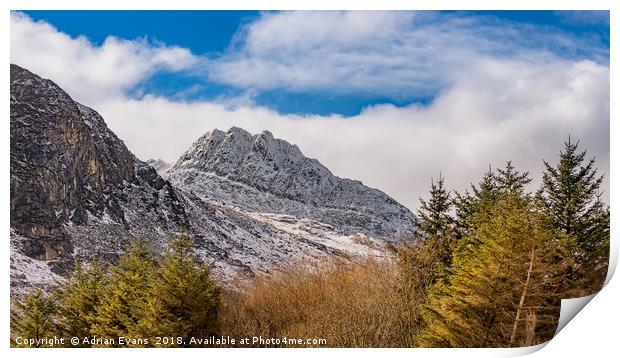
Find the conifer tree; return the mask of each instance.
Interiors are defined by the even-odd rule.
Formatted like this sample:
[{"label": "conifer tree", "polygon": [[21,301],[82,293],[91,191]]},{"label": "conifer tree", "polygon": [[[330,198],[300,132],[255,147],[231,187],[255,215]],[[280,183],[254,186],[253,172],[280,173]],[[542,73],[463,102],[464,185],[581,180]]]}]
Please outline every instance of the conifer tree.
[{"label": "conifer tree", "polygon": [[143,315],[144,308],[146,304],[149,286],[152,282],[151,277],[156,268],[154,254],[146,239],[140,236],[132,242],[121,257],[118,265],[113,267],[101,299],[101,303],[97,308],[96,322],[93,326],[93,332],[96,336],[115,338],[120,336],[129,337],[139,337],[137,330],[139,321]]},{"label": "conifer tree", "polygon": [[[56,293],[59,301],[59,325],[66,336],[83,338],[92,335],[92,326],[96,321],[98,308],[105,290],[106,278],[106,272],[104,266],[95,258],[87,267],[80,261],[77,262],[76,268],[70,279],[63,284]],[[79,344],[77,347],[89,345]]]},{"label": "conifer tree", "polygon": [[490,208],[497,199],[499,195],[499,189],[497,185],[497,177],[493,171],[491,165],[489,165],[488,171],[484,173],[482,180],[479,183],[477,187],[472,185],[473,196],[481,208]]},{"label": "conifer tree", "polygon": [[572,143],[570,137],[565,144],[564,151],[560,151],[560,162],[554,167],[544,160],[546,170],[543,176],[543,184],[544,194],[550,214],[556,227],[567,234],[576,236],[579,246],[586,250],[596,246],[596,239],[590,235],[599,223],[598,208],[601,196],[600,189],[604,176],[598,176],[594,158],[590,159],[584,167],[583,163],[587,151],[578,152],[578,143]]},{"label": "conifer tree", "polygon": [[50,338],[58,335],[57,328],[55,321],[55,316],[57,312],[57,307],[53,298],[45,294],[40,288],[25,295],[22,299],[15,302],[15,306],[11,310],[11,346],[22,347],[24,342],[16,342],[15,338],[19,336],[23,338],[32,339],[35,341],[34,347],[40,347],[42,338]]},{"label": "conifer tree", "polygon": [[[189,337],[204,338],[213,335],[217,332],[217,312],[220,301],[220,289],[212,278],[211,272],[207,264],[199,264],[191,251],[194,240],[190,235],[182,235],[173,239],[171,245],[166,251],[158,263],[158,269],[152,279],[147,298],[144,315],[140,322],[140,330],[145,337],[162,336],[186,338],[184,344],[188,344]],[[183,345],[175,341],[172,345]]]},{"label": "conifer tree", "polygon": [[[534,208],[530,198],[512,194],[503,194],[485,210],[491,215],[484,215],[484,211],[477,212],[474,219],[476,224],[465,239],[461,241],[453,255],[452,275],[445,281],[438,281],[430,292],[429,304],[424,307],[424,315],[427,326],[418,339],[417,344],[426,347],[503,347],[536,344],[551,338],[555,331],[559,309],[559,300],[563,293],[566,268],[571,257],[566,250],[567,239],[559,239],[557,234],[546,226],[544,216]],[[478,245],[471,245],[469,238],[474,238]]]},{"label": "conifer tree", "polygon": [[[524,194],[525,189],[525,185],[531,182],[528,171],[521,173],[513,166],[511,161],[507,161],[505,169],[497,169],[495,174],[490,165],[488,171],[484,173],[483,177],[477,186],[471,184],[472,194],[467,190],[462,194],[455,193],[453,204],[456,209],[455,229],[457,233],[457,238],[465,236],[474,225],[473,220],[475,213],[489,209],[502,193],[520,195]],[[482,217],[484,213],[479,213],[478,218]]]},{"label": "conifer tree", "polygon": [[[495,201],[499,194],[499,189],[497,185],[497,178],[490,165],[488,171],[484,173],[482,180],[477,185],[471,184],[472,193],[465,189],[463,194],[456,192],[453,200],[453,204],[455,208],[455,230],[457,241],[467,235],[474,225],[473,220],[476,213],[490,207]],[[478,217],[483,216],[479,212]]]},{"label": "conifer tree", "polygon": [[498,174],[496,176],[496,186],[500,192],[519,195],[523,194],[525,185],[531,182],[531,178],[529,178],[529,173],[525,172],[521,173],[513,166],[511,161],[507,161],[505,169],[497,169]]},{"label": "conifer tree", "polygon": [[579,295],[586,295],[592,292],[598,291],[606,278],[609,263],[610,245],[610,212],[609,207],[605,208],[599,200],[594,217],[597,223],[591,233],[592,237],[599,238],[599,241],[592,247],[587,256],[582,259],[583,264],[579,266],[583,277],[585,291],[576,293]]},{"label": "conifer tree", "polygon": [[440,172],[439,179],[436,183],[432,178],[431,183],[430,197],[428,202],[420,198],[421,207],[418,211],[419,223],[419,227],[425,240],[434,240],[438,242],[443,249],[443,260],[448,266],[453,244],[453,228],[454,220],[450,213],[452,205],[452,200],[450,192],[444,186],[444,179]]},{"label": "conifer tree", "polygon": [[[576,244],[575,254],[578,258],[576,267],[578,286],[588,288],[580,294],[588,294],[598,290],[605,277],[608,253],[609,239],[609,209],[605,208],[601,200],[600,187],[604,178],[594,166],[596,162],[594,158],[584,163],[586,151],[578,151],[579,141],[572,143],[569,135],[568,141],[564,143],[564,150],[560,152],[560,161],[555,167],[544,161],[546,169],[544,173],[541,194],[542,200],[553,225],[562,232],[575,238]],[[599,275],[592,275],[592,270],[597,271]]]}]

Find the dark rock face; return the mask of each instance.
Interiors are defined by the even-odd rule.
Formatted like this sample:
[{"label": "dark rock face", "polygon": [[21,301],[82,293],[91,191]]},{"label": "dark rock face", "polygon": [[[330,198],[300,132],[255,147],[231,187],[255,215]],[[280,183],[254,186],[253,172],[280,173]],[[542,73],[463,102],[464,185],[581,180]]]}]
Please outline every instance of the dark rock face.
[{"label": "dark rock face", "polygon": [[[146,236],[156,249],[162,249],[172,235],[184,232],[196,236],[195,250],[199,257],[211,264],[216,274],[226,281],[234,280],[235,275],[261,273],[299,259],[317,260],[332,255],[352,258],[369,255],[382,255],[385,251],[377,241],[362,245],[350,239],[337,236],[331,227],[324,227],[311,222],[280,223],[281,218],[251,216],[239,211],[207,202],[165,180],[152,166],[137,159],[107,127],[100,115],[93,110],[75,102],[57,85],[15,65],[11,65],[10,80],[10,158],[11,287],[16,293],[34,285],[52,285],[72,270],[75,258],[89,258],[94,256],[114,262],[131,239],[137,236]],[[316,228],[312,235],[297,227]]]},{"label": "dark rock face", "polygon": [[387,240],[396,240],[411,235],[415,230],[415,217],[409,210],[381,191],[366,186],[358,181],[336,177],[328,169],[315,159],[306,158],[297,146],[276,138],[267,130],[254,136],[240,128],[233,127],[226,132],[215,130],[204,135],[195,142],[164,175],[174,183],[192,190],[196,195],[236,206],[249,211],[292,215],[299,218],[308,218],[332,225],[340,232],[347,235],[360,233]]},{"label": "dark rock face", "polygon": [[10,130],[11,170],[10,195],[11,225],[18,234],[41,239],[31,244],[28,250],[29,256],[53,259],[71,250],[71,244],[66,240],[66,232],[62,225],[69,222],[77,225],[87,223],[87,211],[99,216],[106,208],[122,222],[123,216],[119,198],[108,195],[128,182],[135,181],[134,158],[121,141],[108,129],[100,116],[92,110],[76,103],[53,82],[41,78],[15,65],[11,65],[10,74]]},{"label": "dark rock face", "polygon": [[[11,115],[10,119],[11,151],[11,224],[20,233],[35,237],[59,237],[64,233],[58,224],[70,221],[76,224],[86,223],[87,218],[86,211],[101,214],[106,207],[119,207],[117,202],[105,200],[105,196],[115,189],[135,180],[133,156],[116,136],[108,130],[100,116],[92,110],[73,102],[69,96],[51,81],[42,79],[19,67],[11,64]],[[122,213],[118,212],[118,218],[122,219]]]}]

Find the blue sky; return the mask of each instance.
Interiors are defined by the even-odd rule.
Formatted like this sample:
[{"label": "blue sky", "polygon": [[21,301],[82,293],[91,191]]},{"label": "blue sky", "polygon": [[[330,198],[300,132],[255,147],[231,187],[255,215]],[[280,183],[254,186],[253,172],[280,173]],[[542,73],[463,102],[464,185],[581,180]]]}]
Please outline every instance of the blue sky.
[{"label": "blue sky", "polygon": [[[429,88],[417,86],[391,89],[385,88],[358,89],[353,85],[344,89],[332,90],[329,86],[293,88],[289,86],[265,86],[241,83],[228,83],[208,74],[209,70],[188,69],[183,71],[158,71],[147,76],[126,91],[129,96],[138,97],[151,94],[187,101],[222,100],[241,98],[251,99],[253,104],[266,107],[284,114],[338,114],[346,117],[358,114],[367,106],[382,103],[405,106],[415,103],[428,104],[449,84],[450,80],[438,79]],[[229,56],[244,46],[243,30],[266,14],[254,11],[24,11],[30,18],[46,22],[72,37],[84,36],[95,46],[101,46],[109,35],[128,40],[145,39],[150,43],[181,47],[190,50],[192,54],[213,61]],[[575,45],[565,46],[557,42],[550,36],[541,41],[508,37],[515,42],[514,46],[520,50],[529,49],[543,49],[559,57],[569,59],[585,59],[590,58],[603,63],[608,63],[609,43],[609,14],[604,12],[540,11],[447,11],[438,13],[429,12],[412,20],[424,23],[440,24],[448,19],[476,20],[469,28],[479,27],[490,33],[507,25],[523,29],[518,31],[537,31],[575,39]],[[497,56],[512,55],[509,47],[494,50]],[[433,78],[425,80],[431,82]]]}]

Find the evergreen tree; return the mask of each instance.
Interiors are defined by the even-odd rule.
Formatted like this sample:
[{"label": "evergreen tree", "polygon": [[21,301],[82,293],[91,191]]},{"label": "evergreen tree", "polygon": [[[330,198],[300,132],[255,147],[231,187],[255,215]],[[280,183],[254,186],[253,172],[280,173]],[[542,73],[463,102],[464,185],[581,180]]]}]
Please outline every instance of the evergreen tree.
[{"label": "evergreen tree", "polygon": [[490,207],[496,200],[500,192],[497,183],[497,178],[490,165],[488,171],[484,173],[482,180],[477,185],[471,184],[472,193],[467,190],[462,194],[456,192],[453,201],[455,208],[455,229],[457,241],[467,235],[474,225],[473,219],[477,212],[479,217],[483,215],[478,212]]},{"label": "evergreen tree", "polygon": [[25,295],[22,299],[15,302],[15,306],[11,310],[11,346],[20,347],[32,347],[29,345],[24,345],[21,341],[19,345],[14,339],[18,336],[29,339],[34,339],[35,343],[34,347],[40,347],[41,338],[50,338],[57,335],[57,329],[55,321],[55,315],[57,312],[57,307],[52,297],[45,294],[40,288]]},{"label": "evergreen tree", "polygon": [[595,237],[600,239],[585,258],[580,268],[584,277],[585,287],[591,287],[588,291],[578,292],[579,295],[587,295],[588,293],[598,291],[601,287],[606,277],[609,263],[610,245],[610,212],[609,207],[605,208],[599,200],[594,217],[597,222],[591,234],[594,238]]},{"label": "evergreen tree", "polygon": [[[106,272],[104,267],[99,261],[94,259],[87,268],[81,261],[77,262],[76,268],[70,279],[63,284],[56,293],[59,303],[59,323],[60,327],[67,337],[79,337],[80,341],[85,337],[92,335],[92,326],[96,321],[98,309],[105,291],[106,277]],[[78,346],[89,346],[81,344]]]},{"label": "evergreen tree", "polygon": [[585,250],[590,250],[597,245],[597,239],[590,234],[597,230],[597,226],[600,222],[600,186],[605,176],[598,176],[594,158],[589,160],[585,166],[582,165],[587,151],[578,152],[578,143],[571,143],[570,136],[565,145],[564,151],[560,151],[560,162],[554,167],[544,160],[546,170],[543,176],[543,188],[547,206],[556,227],[567,234],[575,236],[580,247]]},{"label": "evergreen tree", "polygon": [[497,199],[499,195],[500,191],[497,184],[498,180],[496,175],[492,170],[491,165],[489,165],[488,171],[484,173],[482,180],[479,183],[477,187],[473,185],[472,186],[473,195],[478,206],[483,209],[490,208]]},{"label": "evergreen tree", "polygon": [[[474,240],[462,240],[454,253],[450,277],[445,281],[438,281],[430,292],[429,304],[424,307],[424,315],[427,326],[418,339],[418,345],[428,347],[503,347],[536,344],[551,338],[555,331],[559,310],[559,300],[563,293],[566,268],[571,257],[565,248],[567,244],[566,239],[558,239],[557,234],[546,226],[544,216],[533,207],[531,199],[515,194],[502,194],[491,207],[477,213],[474,219],[476,223],[467,237],[475,237],[477,245],[469,245]],[[489,215],[484,215],[484,211],[488,211]]]},{"label": "evergreen tree", "polygon": [[[190,337],[204,338],[213,335],[217,332],[217,312],[220,301],[220,289],[213,279],[208,264],[199,264],[191,251],[193,243],[193,238],[187,235],[181,235],[172,241],[171,247],[167,249],[158,264],[158,269],[153,278],[150,285],[144,315],[140,323],[140,330],[144,337],[163,336],[185,338],[185,345]],[[182,345],[175,341],[173,345]]]},{"label": "evergreen tree", "polygon": [[[200,264],[192,253],[193,238],[186,234],[173,239],[169,248],[165,250],[163,257],[156,258],[146,239],[140,238],[134,240],[121,257],[118,264],[108,269],[95,259],[88,266],[79,261],[70,278],[58,287],[49,298],[39,291],[26,295],[23,301],[17,301],[11,313],[12,337],[18,334],[31,338],[48,337],[55,334],[60,336],[81,338],[79,346],[89,347],[90,343],[83,343],[85,337],[115,338],[121,336],[129,338],[147,338],[152,346],[154,337],[183,337],[184,343],[174,339],[168,343],[173,346],[187,345],[190,337],[205,338],[214,335],[218,328],[218,312],[221,290],[214,280],[207,264]],[[137,342],[135,346],[144,346],[144,342]]]},{"label": "evergreen tree", "polygon": [[443,260],[448,266],[453,244],[453,228],[454,220],[450,214],[452,203],[451,193],[444,187],[444,179],[440,173],[438,182],[431,180],[430,198],[428,202],[420,198],[421,207],[418,211],[419,225],[420,230],[425,240],[433,240],[438,241],[443,248]]},{"label": "evergreen tree", "polygon": [[419,199],[421,206],[418,212],[420,228],[426,237],[433,237],[442,236],[450,232],[453,219],[449,213],[452,205],[450,192],[444,188],[444,183],[445,179],[440,174],[437,183],[431,178],[431,183],[430,198],[428,202],[421,198]]},{"label": "evergreen tree", "polygon": [[455,227],[458,239],[465,236],[474,225],[473,220],[474,214],[478,213],[478,219],[485,214],[480,212],[491,208],[502,193],[507,194],[524,195],[525,185],[531,182],[528,172],[522,173],[515,169],[511,161],[507,161],[505,169],[497,169],[495,174],[490,165],[488,171],[484,174],[482,179],[477,186],[471,185],[473,195],[467,189],[463,194],[455,193],[453,203],[456,209]]},{"label": "evergreen tree", "polygon": [[93,329],[93,334],[103,337],[115,338],[120,336],[129,337],[138,337],[137,328],[145,307],[152,274],[156,268],[154,255],[152,249],[145,238],[140,237],[133,241],[121,257],[118,265],[113,267],[100,304],[97,308],[97,317]]},{"label": "evergreen tree", "polygon": [[500,169],[497,169],[498,174],[496,176],[496,187],[502,192],[509,194],[513,194],[520,195],[524,193],[524,186],[531,182],[528,172],[521,173],[514,168],[511,161],[508,161],[504,170]]},{"label": "evergreen tree", "polygon": [[[586,151],[579,152],[578,147],[579,141],[573,144],[569,138],[560,154],[560,161],[555,167],[544,161],[546,169],[543,178],[541,196],[547,212],[554,226],[562,232],[575,238],[576,243],[575,254],[578,258],[576,269],[578,286],[588,287],[582,294],[588,294],[598,290],[605,277],[608,253],[609,239],[609,210],[605,208],[602,202],[600,189],[604,176],[600,175],[595,167],[595,158],[591,159],[584,164]],[[591,270],[598,271],[599,275],[592,275]]]}]

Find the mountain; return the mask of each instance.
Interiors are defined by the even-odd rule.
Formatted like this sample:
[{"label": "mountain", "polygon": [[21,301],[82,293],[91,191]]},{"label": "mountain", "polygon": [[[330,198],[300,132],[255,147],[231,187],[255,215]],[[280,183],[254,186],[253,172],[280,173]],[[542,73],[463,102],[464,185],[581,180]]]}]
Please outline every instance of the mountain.
[{"label": "mountain", "polygon": [[369,256],[384,256],[386,252],[381,241],[357,235],[344,236],[333,227],[316,221],[286,216],[244,212],[231,207],[206,201],[162,178],[152,166],[136,158],[109,128],[97,112],[76,102],[56,84],[15,65],[10,67],[10,191],[11,291],[19,293],[35,285],[50,285],[60,281],[72,270],[76,259],[96,257],[115,262],[132,237],[146,236],[160,250],[173,234],[190,233],[196,237],[195,251],[201,259],[210,262],[216,274],[223,280],[232,280],[238,275],[261,274],[297,260],[321,260],[327,257],[336,256],[352,260]]},{"label": "mountain", "polygon": [[150,159],[145,162],[148,164],[152,167],[161,175],[165,174],[172,166],[172,164],[165,161],[161,159]]},{"label": "mountain", "polygon": [[163,176],[178,186],[189,189],[198,196],[237,207],[250,212],[276,213],[314,220],[331,225],[342,235],[352,235],[360,233],[376,238],[394,241],[412,234],[415,230],[415,216],[405,207],[381,191],[365,186],[359,181],[340,178],[334,175],[317,160],[305,157],[297,146],[276,138],[268,130],[254,136],[241,128],[233,127],[226,132],[219,130],[208,132],[197,140]]}]

